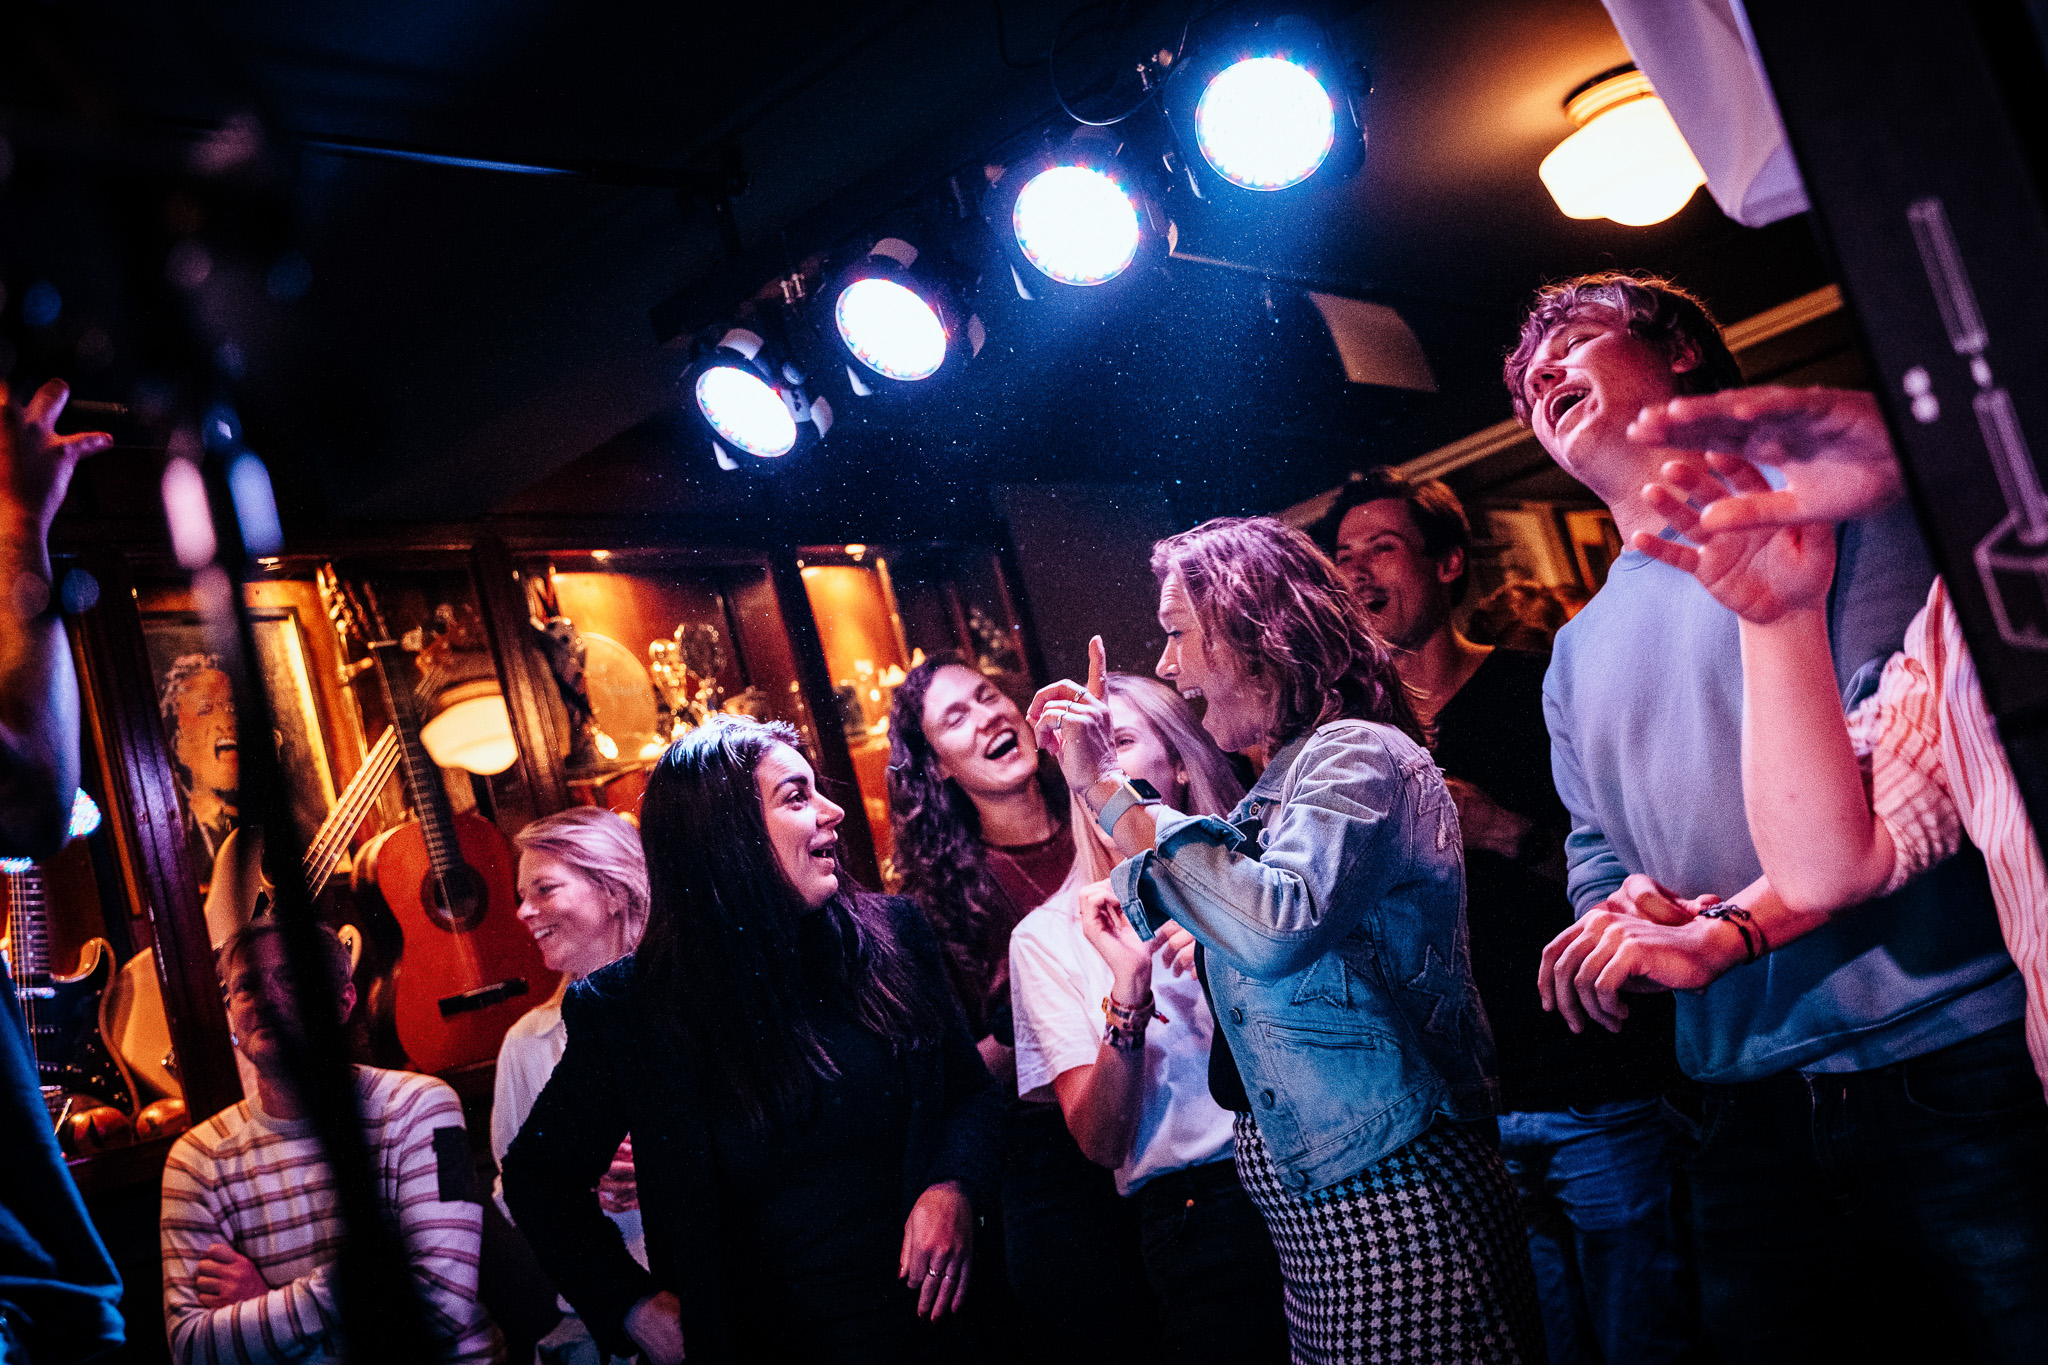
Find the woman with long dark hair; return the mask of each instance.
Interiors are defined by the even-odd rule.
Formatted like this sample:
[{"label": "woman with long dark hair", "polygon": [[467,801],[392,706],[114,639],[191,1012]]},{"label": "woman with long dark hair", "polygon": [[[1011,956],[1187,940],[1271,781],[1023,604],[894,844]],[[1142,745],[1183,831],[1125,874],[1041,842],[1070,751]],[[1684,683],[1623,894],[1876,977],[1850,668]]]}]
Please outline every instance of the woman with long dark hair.
[{"label": "woman with long dark hair", "polygon": [[[563,1004],[569,1045],[504,1162],[504,1195],[542,1263],[606,1351],[657,1361],[932,1360],[941,1344],[928,1321],[959,1310],[971,1272],[973,1215],[993,1186],[1000,1106],[947,986],[940,948],[914,905],[852,888],[836,857],[843,810],[820,793],[791,727],[720,716],[670,747],[650,779],[641,814],[652,902],[639,950],[571,987]],[[649,1269],[629,1257],[593,1190],[625,1134],[631,1132]]]},{"label": "woman with long dark hair", "polygon": [[1017,1100],[1010,973],[1010,935],[1024,917],[1064,885],[1075,860],[1066,789],[1050,759],[1043,757],[1021,709],[978,671],[953,659],[930,659],[913,669],[892,699],[890,786],[896,873],[902,888],[923,909],[947,947],[953,977],[984,1058],[1009,1095],[1000,1212],[1005,1275],[1037,1353],[1086,1339],[1113,1353],[1141,1349],[1155,1339],[1133,1211],[1118,1197],[1111,1173],[1087,1160],[1048,1096]]},{"label": "woman with long dark hair", "polygon": [[[1302,532],[1266,519],[1216,519],[1154,546],[1165,648],[1156,673],[1203,710],[1203,726],[1224,751],[1269,748],[1266,770],[1227,820],[1179,813],[1121,771],[1097,647],[1086,686],[1066,680],[1039,691],[1029,713],[1042,743],[1056,746],[1066,779],[1122,857],[1109,882],[1137,938],[1149,939],[1170,919],[1192,931],[1218,1029],[1209,1082],[1218,1102],[1235,1111],[1235,1158],[1242,1183],[1265,1217],[1286,1279],[1286,1307],[1297,1361],[1542,1361],[1545,1343],[1513,1184],[1489,1136],[1495,1099],[1492,1039],[1469,968],[1457,816],[1384,643],[1365,625],[1330,562]],[[1150,1002],[1134,1001],[1111,1023],[1143,1032]]]}]

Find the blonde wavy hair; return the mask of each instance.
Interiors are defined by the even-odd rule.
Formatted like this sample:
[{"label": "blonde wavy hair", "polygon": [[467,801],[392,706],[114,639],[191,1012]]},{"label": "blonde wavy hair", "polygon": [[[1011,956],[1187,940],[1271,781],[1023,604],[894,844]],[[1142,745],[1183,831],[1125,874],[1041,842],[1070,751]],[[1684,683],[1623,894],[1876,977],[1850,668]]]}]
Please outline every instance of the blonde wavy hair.
[{"label": "blonde wavy hair", "polygon": [[518,850],[553,858],[583,874],[608,895],[623,902],[622,919],[627,951],[637,948],[647,925],[650,904],[649,877],[639,830],[625,818],[609,810],[591,807],[574,807],[529,823],[513,839]]},{"label": "blonde wavy hair", "polygon": [[[1156,735],[1176,768],[1185,774],[1187,789],[1184,814],[1225,816],[1241,799],[1245,792],[1227,758],[1200,725],[1189,705],[1170,687],[1151,677],[1111,672],[1104,677],[1108,696],[1129,704]],[[1078,794],[1070,797],[1070,823],[1076,850],[1074,865],[1055,897],[1068,894],[1083,885],[1106,878],[1118,860],[1099,836],[1096,823]]]}]

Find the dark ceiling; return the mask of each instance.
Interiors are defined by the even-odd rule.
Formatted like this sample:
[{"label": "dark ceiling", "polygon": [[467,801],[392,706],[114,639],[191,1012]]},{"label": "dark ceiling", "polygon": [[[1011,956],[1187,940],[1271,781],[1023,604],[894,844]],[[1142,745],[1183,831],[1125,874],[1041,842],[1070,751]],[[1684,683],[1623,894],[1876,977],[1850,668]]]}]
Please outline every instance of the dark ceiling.
[{"label": "dark ceiling", "polygon": [[[734,517],[774,507],[808,525],[932,530],[987,483],[1040,479],[1165,484],[1185,514],[1277,508],[1356,465],[1408,457],[1507,415],[1496,374],[1521,302],[1540,280],[1604,266],[1665,270],[1701,291],[1725,320],[1741,319],[1825,282],[1803,220],[1752,232],[1723,218],[1703,191],[1678,217],[1646,230],[1564,219],[1536,180],[1537,161],[1568,132],[1561,97],[1627,55],[1597,0],[1392,0],[1331,6],[1335,35],[1371,77],[1365,169],[1352,180],[1241,210],[1181,205],[1181,250],[1237,263],[1237,272],[1173,261],[1111,312],[1073,319],[1022,306],[1000,278],[980,295],[990,347],[950,390],[914,404],[836,400],[841,421],[818,451],[771,481],[721,473],[675,422],[673,381],[687,351],[660,343],[654,310],[701,328],[774,276],[911,208],[973,202],[984,170],[1064,122],[1042,57],[1064,18],[1061,84],[1085,112],[1126,104],[1136,58],[1175,44],[1192,11],[1179,0],[1084,7],[1052,2],[640,6],[531,0],[178,5],[52,0],[14,8],[0,50],[0,271],[7,293],[0,353],[18,380],[65,372],[84,396],[187,408],[231,401],[302,518],[463,518],[490,510],[597,511],[578,497]],[[1348,383],[1301,282],[1394,305],[1420,340],[1439,385],[1434,395]],[[378,144],[597,173],[549,178],[374,159],[308,143]],[[702,194],[620,183],[681,171],[710,184],[732,166],[746,176],[726,235]],[[1190,40],[1250,7],[1196,5]],[[25,302],[41,281],[63,301],[53,322]],[[1150,135],[1144,114],[1123,126],[1138,146]]]}]

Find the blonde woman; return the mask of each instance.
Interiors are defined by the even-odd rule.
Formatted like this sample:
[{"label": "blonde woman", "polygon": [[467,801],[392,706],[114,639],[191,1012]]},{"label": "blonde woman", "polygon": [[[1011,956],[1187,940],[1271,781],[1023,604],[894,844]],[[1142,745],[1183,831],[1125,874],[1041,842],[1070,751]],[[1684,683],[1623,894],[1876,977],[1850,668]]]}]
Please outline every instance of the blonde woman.
[{"label": "blonde woman", "polygon": [[[1115,1171],[1118,1192],[1136,1205],[1145,1273],[1161,1310],[1160,1358],[1178,1365],[1286,1361],[1289,1347],[1278,1262],[1259,1212],[1244,1193],[1233,1164],[1233,1116],[1211,1097],[1207,1078],[1214,1023],[1194,973],[1157,962],[1168,936],[1138,944],[1105,881],[1118,856],[1084,808],[1073,811],[1075,867],[1061,890],[1025,918],[1010,938],[1019,1091],[1027,1099],[1056,1100],[1074,1137],[1090,1160]],[[1150,783],[1175,809],[1215,815],[1230,810],[1244,794],[1229,764],[1180,697],[1154,679],[1110,673],[1105,682],[1118,762],[1125,773]],[[1150,1006],[1157,1014],[1139,1035],[1107,1027],[1105,1002],[1128,1009]]]},{"label": "blonde woman", "polygon": [[[550,999],[526,1013],[508,1030],[498,1056],[490,1130],[493,1158],[500,1164],[568,1045],[561,1005],[568,986],[637,948],[650,911],[648,876],[639,832],[623,817],[602,808],[574,808],[530,823],[514,838],[521,855],[518,870],[519,918],[535,939],[547,968],[562,974],[561,985]],[[646,1252],[636,1194],[631,1137],[626,1138],[598,1188],[601,1205],[617,1227],[631,1254],[644,1265]],[[573,1312],[541,1342],[542,1359],[580,1364],[599,1360],[598,1348]]]}]

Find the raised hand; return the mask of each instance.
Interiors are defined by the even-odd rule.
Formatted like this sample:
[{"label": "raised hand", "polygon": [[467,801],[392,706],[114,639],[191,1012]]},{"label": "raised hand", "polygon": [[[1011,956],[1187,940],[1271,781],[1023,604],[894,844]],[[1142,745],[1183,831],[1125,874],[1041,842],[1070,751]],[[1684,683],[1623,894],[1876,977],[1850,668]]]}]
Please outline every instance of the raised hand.
[{"label": "raised hand", "polygon": [[1717,500],[1703,516],[1703,530],[1712,533],[1763,527],[1831,523],[1868,516],[1897,500],[1902,488],[1898,461],[1873,394],[1837,389],[1759,386],[1677,398],[1662,406],[1645,410],[1628,429],[1628,438],[1639,444],[1718,454],[1783,468],[1787,481],[1785,488],[1748,490]]},{"label": "raised hand", "polygon": [[1702,513],[1730,495],[1752,498],[1770,492],[1768,483],[1752,463],[1728,455],[1709,455],[1708,462],[1719,481],[1689,461],[1673,460],[1662,467],[1663,481],[1645,486],[1644,499],[1677,533],[1699,541],[1698,549],[1640,530],[1631,538],[1635,548],[1693,575],[1715,599],[1755,625],[1769,625],[1791,611],[1819,605],[1833,580],[1835,549],[1832,526],[1805,524],[1711,533],[1702,526]]},{"label": "raised hand", "polygon": [[24,409],[13,406],[5,383],[0,381],[0,502],[13,501],[25,526],[0,526],[6,535],[33,539],[35,556],[41,557],[51,522],[64,498],[79,459],[111,446],[112,437],[103,431],[57,436],[53,429],[69,398],[69,388],[62,380],[51,380],[38,389]]},{"label": "raised hand", "polygon": [[1064,678],[1037,691],[1026,714],[1040,748],[1055,751],[1068,785],[1078,792],[1117,770],[1113,723],[1106,703],[1105,652],[1101,636],[1095,636],[1089,643],[1088,681],[1085,686]]}]

